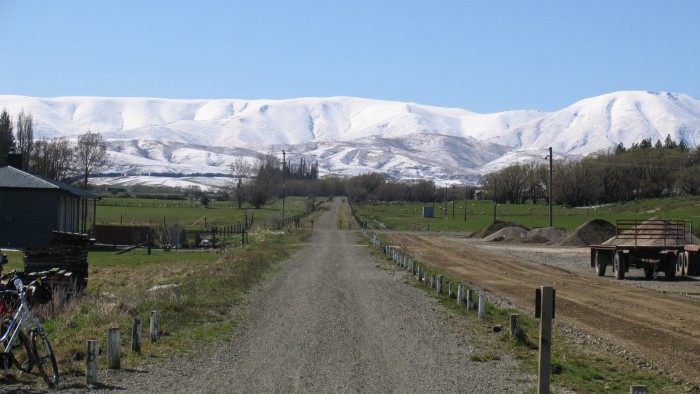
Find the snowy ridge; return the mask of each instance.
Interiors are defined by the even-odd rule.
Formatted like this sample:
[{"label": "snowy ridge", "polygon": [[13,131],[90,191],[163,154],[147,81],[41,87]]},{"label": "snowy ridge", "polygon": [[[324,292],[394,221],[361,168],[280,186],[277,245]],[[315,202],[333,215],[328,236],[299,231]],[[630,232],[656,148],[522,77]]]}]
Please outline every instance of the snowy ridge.
[{"label": "snowy ridge", "polygon": [[237,99],[189,100],[143,98],[69,97],[46,98],[0,95],[0,107],[5,107],[14,117],[21,109],[32,114],[35,122],[35,138],[74,137],[89,130],[99,132],[107,139],[114,166],[110,171],[134,175],[152,173],[227,173],[229,164],[239,156],[253,163],[260,154],[287,150],[293,163],[302,156],[308,160],[318,160],[322,172],[349,175],[377,171],[399,178],[431,178],[441,183],[476,182],[479,176],[515,162],[542,160],[548,147],[552,146],[556,157],[578,158],[623,143],[626,147],[645,138],[664,140],[667,135],[692,147],[700,144],[700,101],[687,95],[633,91],[613,93],[583,100],[559,111],[550,113],[524,110],[485,114],[479,114],[464,109],[435,107],[417,104],[346,97],[288,99],[284,100],[241,100]]}]

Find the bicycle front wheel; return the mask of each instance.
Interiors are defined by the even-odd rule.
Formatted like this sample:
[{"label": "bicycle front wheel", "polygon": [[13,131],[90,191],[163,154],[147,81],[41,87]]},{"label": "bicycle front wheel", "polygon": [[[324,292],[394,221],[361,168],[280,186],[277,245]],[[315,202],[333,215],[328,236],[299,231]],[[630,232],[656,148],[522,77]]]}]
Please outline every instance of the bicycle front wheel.
[{"label": "bicycle front wheel", "polygon": [[59,374],[55,356],[46,334],[42,331],[32,330],[30,334],[30,340],[32,352],[37,367],[40,374],[44,380],[50,387],[58,384],[59,378]]},{"label": "bicycle front wheel", "polygon": [[34,363],[33,353],[29,336],[21,329],[17,338],[19,343],[12,347],[11,358],[13,363],[20,371],[29,373],[32,370]]}]

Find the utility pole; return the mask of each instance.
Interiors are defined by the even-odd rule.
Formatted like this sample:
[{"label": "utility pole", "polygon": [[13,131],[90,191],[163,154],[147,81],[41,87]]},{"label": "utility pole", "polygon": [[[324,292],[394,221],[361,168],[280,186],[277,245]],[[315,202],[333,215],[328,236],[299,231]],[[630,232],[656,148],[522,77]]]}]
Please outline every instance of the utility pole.
[{"label": "utility pole", "polygon": [[282,220],[284,223],[285,213],[285,203],[286,191],[285,187],[286,169],[286,154],[285,150],[282,151],[283,155],[283,186],[282,207]]},{"label": "utility pole", "polygon": [[446,185],[445,190],[445,201],[444,214],[445,218],[447,217],[447,213],[448,195],[448,189]]},{"label": "utility pole", "polygon": [[553,227],[553,223],[552,202],[552,189],[553,181],[552,183],[553,175],[553,160],[552,147],[549,147],[549,184],[548,189],[549,211],[549,227]]},{"label": "utility pole", "polygon": [[468,186],[465,186],[465,198],[464,215],[464,220],[466,223],[467,218],[467,214],[468,198]]}]

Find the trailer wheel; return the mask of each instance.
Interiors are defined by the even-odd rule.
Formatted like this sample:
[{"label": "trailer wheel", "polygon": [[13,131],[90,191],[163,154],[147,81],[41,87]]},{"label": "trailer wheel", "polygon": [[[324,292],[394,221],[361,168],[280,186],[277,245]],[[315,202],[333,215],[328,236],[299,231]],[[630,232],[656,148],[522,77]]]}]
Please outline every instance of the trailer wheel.
[{"label": "trailer wheel", "polygon": [[684,266],[687,277],[693,274],[693,268],[691,265],[691,259],[690,252],[686,251],[684,253]]},{"label": "trailer wheel", "polygon": [[600,251],[596,251],[595,256],[595,272],[597,276],[604,276],[606,271],[607,264],[604,260],[604,256],[603,255]]},{"label": "trailer wheel", "polygon": [[652,280],[654,277],[654,267],[652,266],[646,266],[643,268],[645,279],[650,280]]},{"label": "trailer wheel", "polygon": [[616,279],[620,280],[624,279],[625,275],[625,271],[624,260],[622,253],[618,252],[614,255],[613,267],[614,265]]},{"label": "trailer wheel", "polygon": [[678,270],[681,276],[685,276],[687,274],[686,267],[686,260],[685,262],[686,257],[684,252],[682,252],[678,255],[677,272]]},{"label": "trailer wheel", "polygon": [[676,255],[668,255],[665,268],[665,275],[667,280],[670,281],[675,280],[677,261],[678,263],[678,256]]}]

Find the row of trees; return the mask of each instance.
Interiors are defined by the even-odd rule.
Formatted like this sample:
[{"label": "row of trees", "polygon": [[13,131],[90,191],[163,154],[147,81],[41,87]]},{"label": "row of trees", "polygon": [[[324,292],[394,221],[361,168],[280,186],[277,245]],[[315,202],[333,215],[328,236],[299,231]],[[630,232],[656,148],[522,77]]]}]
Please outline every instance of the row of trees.
[{"label": "row of trees", "polygon": [[[620,144],[613,151],[589,156],[579,161],[558,160],[553,163],[552,198],[554,203],[572,206],[627,201],[643,198],[657,198],[680,194],[695,195],[700,194],[700,150],[688,148],[684,143],[677,143],[668,136],[664,142],[646,139],[627,148]],[[528,164],[515,164],[484,177],[484,190],[498,202],[522,203],[529,200],[535,202],[548,202],[549,189],[549,165],[544,163],[532,163]]]},{"label": "row of trees", "polygon": [[13,125],[11,116],[5,108],[0,114],[0,166],[7,165],[11,153],[21,154],[21,168],[34,174],[63,182],[70,182],[78,179],[82,188],[87,188],[89,177],[110,165],[107,153],[107,144],[99,133],[89,131],[78,136],[75,142],[70,141],[64,137],[49,139],[34,140],[33,117],[22,110]]}]

